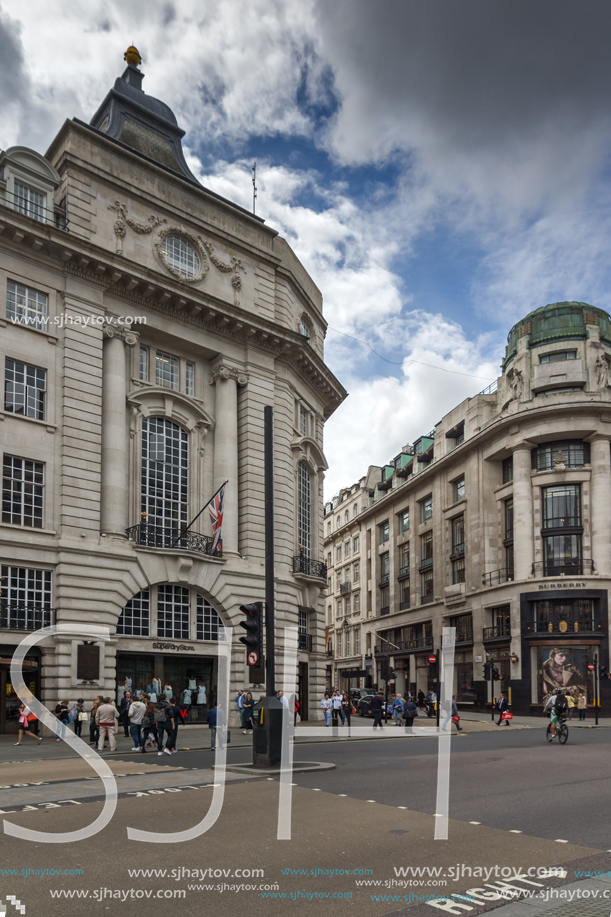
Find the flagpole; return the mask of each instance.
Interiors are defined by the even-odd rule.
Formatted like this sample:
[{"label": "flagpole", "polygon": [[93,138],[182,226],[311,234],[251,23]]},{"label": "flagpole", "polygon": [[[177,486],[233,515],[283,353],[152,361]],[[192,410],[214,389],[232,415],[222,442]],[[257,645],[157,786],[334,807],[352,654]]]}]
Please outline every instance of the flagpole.
[{"label": "flagpole", "polygon": [[193,519],[171,544],[169,548],[173,548],[176,544],[182,538],[195,522],[204,511],[210,504],[221,490],[228,482],[228,479],[226,479]]}]

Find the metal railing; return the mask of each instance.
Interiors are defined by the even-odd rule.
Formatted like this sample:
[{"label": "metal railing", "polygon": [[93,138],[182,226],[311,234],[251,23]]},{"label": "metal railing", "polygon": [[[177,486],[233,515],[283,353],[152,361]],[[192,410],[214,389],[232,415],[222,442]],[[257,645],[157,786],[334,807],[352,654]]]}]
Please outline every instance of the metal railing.
[{"label": "metal railing", "polygon": [[0,198],[0,203],[4,202],[8,207],[18,213],[44,225],[51,225],[64,231],[68,231],[68,220],[66,208],[56,205],[51,209],[33,204],[27,201],[22,197],[6,190]]},{"label": "metal railing", "polygon": [[553,565],[546,561],[538,561],[532,564],[532,575],[541,577],[582,576],[582,575],[595,572],[594,564],[592,560],[588,559],[581,559],[565,564]]},{"label": "metal railing", "polygon": [[420,601],[421,604],[427,604],[433,602],[435,599],[434,595],[430,594],[432,595],[422,595]]},{"label": "metal railing", "polygon": [[398,578],[406,577],[410,575],[410,565],[406,565],[408,566],[401,567],[398,574]]},{"label": "metal railing", "polygon": [[397,649],[393,650],[384,644],[374,645],[374,651],[376,655],[393,655],[399,652],[414,652],[431,649],[433,648],[433,640],[432,636],[429,637],[426,636],[413,639],[414,640],[403,641],[396,643]]},{"label": "metal railing", "polygon": [[387,585],[389,582],[390,573],[385,573],[381,575],[379,582],[379,586],[381,587]]},{"label": "metal railing", "polygon": [[0,605],[0,629],[7,630],[33,631],[43,627],[49,626],[55,623],[55,609],[49,608],[42,608],[36,605],[18,604],[11,604],[3,602]]},{"label": "metal railing", "polygon": [[483,629],[483,640],[484,642],[498,639],[509,638],[511,637],[511,625],[508,623],[504,623],[495,626],[489,627]]},{"label": "metal railing", "polygon": [[293,557],[293,574],[302,574],[319,578],[326,579],[327,575],[327,565],[321,561],[316,561],[308,557],[305,554],[301,553]]},{"label": "metal railing", "polygon": [[298,634],[298,646],[299,650],[303,650],[308,652],[312,652],[313,642],[313,636],[306,634]]},{"label": "metal railing", "polygon": [[580,633],[593,633],[603,631],[603,626],[600,622],[590,618],[586,619],[575,618],[569,614],[556,613],[552,614],[538,614],[529,622],[524,625],[525,633],[550,634],[557,636],[573,636]]},{"label": "metal railing", "polygon": [[471,644],[473,643],[473,632],[466,632],[458,633],[457,631],[455,639],[455,645],[458,646],[458,645]]},{"label": "metal railing", "polygon": [[381,616],[388,615],[390,612],[390,606],[382,606],[380,609],[380,614]]},{"label": "metal railing", "polygon": [[508,582],[512,582],[514,579],[514,575],[513,571],[509,571],[505,568],[502,568],[482,575],[482,585],[485,587],[489,587],[502,584]]},{"label": "metal railing", "polygon": [[147,523],[141,523],[125,530],[129,541],[142,546],[165,549],[187,550],[220,558],[223,554],[219,551],[212,552],[213,537],[190,531],[184,532],[180,528],[165,527]]},{"label": "metal railing", "polygon": [[486,395],[496,393],[498,384],[498,379],[495,379],[494,381],[480,392],[477,394],[482,395]]},{"label": "metal railing", "polygon": [[346,594],[351,592],[351,588],[352,588],[350,581],[339,584],[341,585],[340,586],[340,594]]},{"label": "metal railing", "polygon": [[407,601],[400,601],[399,605],[399,609],[401,610],[405,610],[410,608],[410,600],[405,600]]}]

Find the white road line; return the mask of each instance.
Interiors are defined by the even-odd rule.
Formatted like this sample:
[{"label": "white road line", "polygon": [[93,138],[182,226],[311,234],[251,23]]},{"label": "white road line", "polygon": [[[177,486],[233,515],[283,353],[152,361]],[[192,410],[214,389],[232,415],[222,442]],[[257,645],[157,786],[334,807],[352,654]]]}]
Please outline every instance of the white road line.
[{"label": "white road line", "polygon": [[523,833],[522,831],[514,829],[510,829],[509,832],[510,833],[520,834]]},{"label": "white road line", "polygon": [[375,800],[369,799],[370,800],[365,800],[369,803],[375,803]]},{"label": "white road line", "polygon": [[568,840],[560,839],[555,839],[555,842],[562,843],[569,843],[569,841]]},{"label": "white road line", "polygon": [[481,823],[477,821],[470,821],[469,824],[476,825],[480,825]]},{"label": "white road line", "polygon": [[312,788],[312,791],[318,792],[322,790],[319,788]]}]

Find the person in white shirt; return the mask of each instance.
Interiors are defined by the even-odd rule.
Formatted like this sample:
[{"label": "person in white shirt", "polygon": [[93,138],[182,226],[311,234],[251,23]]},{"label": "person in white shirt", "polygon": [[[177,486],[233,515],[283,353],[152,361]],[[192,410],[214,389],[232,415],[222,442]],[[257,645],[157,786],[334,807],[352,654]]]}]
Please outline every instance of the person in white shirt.
[{"label": "person in white shirt", "polygon": [[339,717],[341,709],[342,701],[342,697],[339,691],[340,690],[336,690],[333,695],[331,699],[332,703],[332,713],[333,723],[335,726],[339,725]]},{"label": "person in white shirt", "polygon": [[145,704],[138,700],[133,700],[129,707],[128,714],[130,725],[130,731],[134,744],[133,751],[140,751],[143,744],[143,739],[141,735],[141,728],[142,722],[146,708]]},{"label": "person in white shirt", "polygon": [[290,711],[288,699],[285,696],[283,691],[279,691],[278,694],[278,698],[285,708]]},{"label": "person in white shirt", "polygon": [[323,709],[326,723],[326,727],[330,725],[331,712],[332,708],[332,701],[327,691],[320,703],[320,707]]}]

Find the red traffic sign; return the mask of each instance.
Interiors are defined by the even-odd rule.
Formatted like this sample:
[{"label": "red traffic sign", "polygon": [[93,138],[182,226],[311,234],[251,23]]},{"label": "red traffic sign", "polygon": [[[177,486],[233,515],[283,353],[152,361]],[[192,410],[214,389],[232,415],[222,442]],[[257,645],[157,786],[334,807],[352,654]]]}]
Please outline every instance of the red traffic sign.
[{"label": "red traffic sign", "polygon": [[594,664],[588,664],[588,669],[591,671],[593,671],[595,668]]},{"label": "red traffic sign", "polygon": [[258,653],[255,651],[250,651],[247,658],[249,666],[253,666],[257,665],[258,661]]},{"label": "red traffic sign", "polygon": [[432,664],[437,662],[437,657],[434,655],[432,655],[428,657],[428,661]]}]

